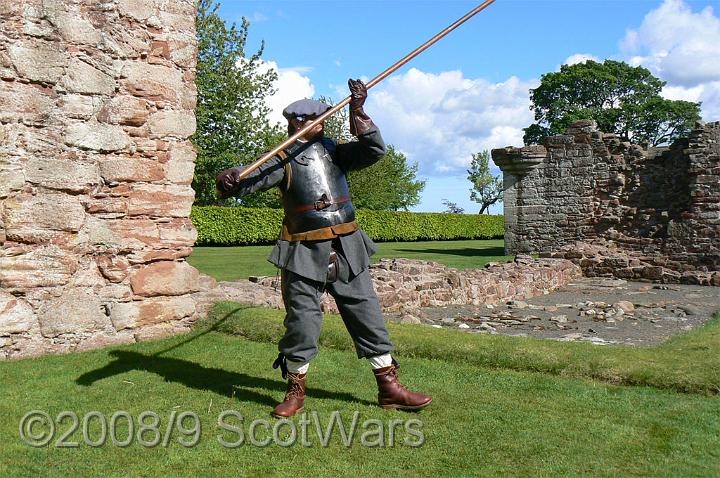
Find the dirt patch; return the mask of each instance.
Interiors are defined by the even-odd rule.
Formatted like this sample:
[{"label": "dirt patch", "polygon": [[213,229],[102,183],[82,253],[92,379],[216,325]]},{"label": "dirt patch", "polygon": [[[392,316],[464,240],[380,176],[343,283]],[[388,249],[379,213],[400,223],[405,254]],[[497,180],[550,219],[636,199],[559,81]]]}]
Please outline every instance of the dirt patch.
[{"label": "dirt patch", "polygon": [[391,321],[422,323],[435,327],[456,329],[468,332],[538,337],[566,341],[587,341],[597,344],[618,344],[638,346],[656,345],[673,335],[688,331],[707,322],[720,307],[720,288],[677,284],[669,285],[629,282],[620,279],[580,278],[546,295],[522,301],[511,301],[497,305],[429,307],[399,314],[386,314]]}]

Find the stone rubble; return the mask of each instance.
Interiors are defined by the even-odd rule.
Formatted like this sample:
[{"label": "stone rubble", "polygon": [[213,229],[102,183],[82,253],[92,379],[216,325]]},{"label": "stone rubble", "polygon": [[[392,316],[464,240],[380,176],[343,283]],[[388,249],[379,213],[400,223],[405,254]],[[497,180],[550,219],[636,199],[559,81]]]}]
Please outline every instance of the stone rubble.
[{"label": "stone rubble", "polygon": [[[455,270],[433,262],[404,259],[384,260],[370,267],[376,289],[390,287],[395,293],[379,295],[383,310],[388,320],[400,323],[458,330],[468,333],[482,333],[540,337],[566,341],[585,341],[596,344],[652,345],[672,334],[684,332],[705,322],[720,306],[720,295],[714,287],[651,285],[610,278],[586,278],[579,275],[579,268],[568,261],[552,262],[556,259],[532,259],[522,256],[513,261],[502,264],[489,264],[485,269]],[[202,288],[206,291],[193,294],[199,309],[209,310],[215,300],[230,300],[253,305],[283,309],[279,277],[254,277],[250,280],[218,283],[204,276],[210,282]],[[322,307],[327,312],[337,312],[333,299],[326,294],[322,297]],[[513,293],[501,295],[489,293],[503,287],[504,281],[514,285]],[[454,278],[459,278],[458,287],[452,285]],[[545,282],[538,282],[537,277],[545,277]]]},{"label": "stone rubble", "polygon": [[[505,263],[490,263],[483,269],[458,270],[430,261],[403,259],[383,259],[369,267],[381,307],[384,312],[401,314],[405,323],[419,323],[423,308],[451,305],[474,305],[500,303],[511,301],[516,304],[524,304],[523,300],[546,294],[580,277],[580,269],[569,261],[552,259],[533,259],[528,256],[520,256],[513,261]],[[209,291],[196,294],[196,300],[208,307],[215,300],[232,300],[242,303],[275,308],[283,308],[278,277],[254,277],[246,281],[222,282]],[[321,306],[325,312],[337,313],[337,307],[333,298],[326,293],[322,298]]]},{"label": "stone rubble", "polygon": [[[673,334],[682,333],[707,321],[720,306],[720,295],[715,288],[680,285],[673,287],[658,285],[649,287],[643,284],[608,279],[603,285],[593,278],[581,278],[562,286],[549,294],[536,296],[525,301],[527,307],[517,308],[517,300],[507,300],[491,308],[487,305],[471,306],[450,305],[439,307],[426,307],[416,313],[417,320],[412,322],[467,332],[539,337],[565,341],[587,341],[594,344],[653,345]],[[389,320],[408,323],[396,314],[389,314]],[[584,299],[571,303],[560,300],[580,297]]]}]

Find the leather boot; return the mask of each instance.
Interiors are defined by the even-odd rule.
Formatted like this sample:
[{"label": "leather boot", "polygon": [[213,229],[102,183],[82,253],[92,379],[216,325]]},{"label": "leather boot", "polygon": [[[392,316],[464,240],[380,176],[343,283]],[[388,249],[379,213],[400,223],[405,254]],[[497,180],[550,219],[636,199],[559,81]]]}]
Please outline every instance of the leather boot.
[{"label": "leather boot", "polygon": [[301,374],[289,372],[287,373],[288,383],[287,391],[283,402],[276,406],[272,414],[276,417],[283,418],[292,416],[302,411],[304,407],[305,387],[305,382],[306,374]]},{"label": "leather boot", "polygon": [[398,381],[397,366],[394,364],[386,367],[373,370],[378,386],[378,399],[379,405],[386,409],[416,410],[424,407],[431,403],[432,397],[428,395],[413,392],[409,390]]}]

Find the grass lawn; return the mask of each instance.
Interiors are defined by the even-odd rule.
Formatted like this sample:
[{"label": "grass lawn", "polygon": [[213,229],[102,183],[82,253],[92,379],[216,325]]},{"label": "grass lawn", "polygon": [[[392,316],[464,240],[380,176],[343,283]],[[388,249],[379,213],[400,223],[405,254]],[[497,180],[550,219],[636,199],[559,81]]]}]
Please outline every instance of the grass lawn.
[{"label": "grass lawn", "polygon": [[[89,352],[0,363],[3,399],[0,403],[0,476],[311,476],[316,477],[369,476],[717,476],[720,472],[720,400],[717,395],[682,393],[650,386],[619,386],[592,379],[567,377],[548,370],[528,338],[509,337],[526,369],[543,371],[505,370],[506,347],[500,347],[493,363],[490,337],[433,329],[433,338],[419,332],[427,328],[404,324],[390,331],[400,350],[401,378],[407,385],[435,396],[432,405],[418,413],[389,412],[374,405],[377,389],[368,366],[340,344],[339,338],[324,342],[308,376],[306,443],[282,447],[276,443],[290,439],[290,426],[285,422],[267,447],[250,444],[250,423],[256,419],[267,420],[270,428],[279,422],[268,415],[284,392],[284,382],[270,366],[276,355],[276,345],[264,341],[263,334],[278,311],[246,308],[223,302],[193,333],[168,339]],[[135,437],[127,448],[110,443],[94,448],[84,443],[82,417],[95,410],[108,417],[120,409],[136,419],[144,410],[159,414],[160,424],[144,432],[144,441],[161,440],[156,447],[144,447]],[[49,447],[33,448],[20,441],[18,425],[23,414],[34,409],[47,411],[53,418],[66,409],[80,416],[79,426],[64,442],[80,442],[78,447],[56,448],[59,435],[72,431],[70,418],[60,421]],[[661,356],[673,353],[683,374],[685,365],[677,349],[657,350],[654,356],[631,356],[621,347],[555,343],[558,352],[571,346],[574,360],[588,360],[600,353],[617,361],[635,360],[635,367],[652,370]],[[718,364],[717,344],[720,316],[696,333],[690,347],[699,369]],[[172,412],[195,412],[201,426],[196,446],[186,448],[177,441],[192,440],[176,427],[169,436],[166,427]],[[348,433],[354,412],[358,414],[357,430],[346,447],[337,427],[326,447],[322,445],[314,423],[326,426],[337,409]],[[237,441],[240,435],[218,428],[218,415],[226,409],[239,412],[244,420],[224,420],[244,430],[244,445],[226,449],[217,440],[218,434],[226,441]],[[667,360],[652,374],[679,379],[674,360]],[[341,330],[338,317],[327,317],[325,330],[332,336]],[[89,420],[89,440],[99,440],[101,430],[98,420]],[[402,425],[393,427],[391,420],[413,420],[414,436]],[[362,446],[361,434],[370,433],[377,447]],[[271,432],[261,426],[255,433],[256,441],[271,437]],[[127,434],[126,421],[118,421],[117,434],[121,441]],[[388,446],[390,427],[394,430],[393,447]],[[193,419],[184,420],[186,431],[193,428]],[[300,434],[300,416],[292,420]],[[233,334],[244,331],[249,339]],[[713,377],[706,376],[708,391]],[[478,353],[487,361],[474,360]]]},{"label": "grass lawn", "polygon": [[[372,257],[375,262],[382,258],[414,258],[435,261],[454,268],[475,268],[484,266],[487,262],[507,260],[512,258],[504,255],[504,240],[494,240],[436,241],[414,242],[395,242],[377,243],[379,252]],[[227,281],[246,278],[252,275],[275,275],[277,269],[266,260],[272,248],[269,244],[268,246],[219,247],[195,247],[192,254],[188,259],[189,263],[205,273],[219,280]]]},{"label": "grass lawn", "polygon": [[[703,326],[684,334],[677,335],[654,347],[636,347],[613,345],[598,346],[585,342],[563,342],[539,338],[469,333],[429,327],[386,323],[399,356],[440,360],[452,363],[464,363],[481,367],[545,373],[565,377],[592,379],[614,384],[651,386],[681,392],[720,396],[720,311],[714,318]],[[238,304],[234,302],[218,302],[207,318],[213,324],[212,330],[243,337],[256,342],[276,344],[284,334],[283,311]],[[319,342],[322,347],[350,352],[355,350],[339,316],[327,315]]]},{"label": "grass lawn", "polygon": [[[720,314],[702,327],[654,347],[598,346],[588,343],[476,334],[412,325],[388,324],[405,385],[434,396],[432,405],[418,413],[384,410],[375,405],[377,388],[368,364],[358,360],[339,316],[326,316],[320,341],[321,353],[313,362],[307,381],[306,414],[286,421],[270,418],[270,411],[284,395],[285,383],[272,367],[282,329],[283,312],[222,301],[188,334],[161,340],[73,354],[0,362],[0,441],[0,476],[123,476],[310,476],[314,478],[354,476],[720,476]],[[419,257],[458,267],[478,267],[490,260],[502,260],[502,240],[379,244],[379,257]],[[265,260],[271,246],[228,248],[196,248],[190,262],[222,281],[275,271]],[[45,411],[56,426],[46,446],[32,447],[21,439],[20,421],[31,410]],[[46,429],[38,422],[27,433],[37,436]],[[334,416],[342,421],[334,429],[327,433]],[[237,446],[222,446],[220,439]]]}]

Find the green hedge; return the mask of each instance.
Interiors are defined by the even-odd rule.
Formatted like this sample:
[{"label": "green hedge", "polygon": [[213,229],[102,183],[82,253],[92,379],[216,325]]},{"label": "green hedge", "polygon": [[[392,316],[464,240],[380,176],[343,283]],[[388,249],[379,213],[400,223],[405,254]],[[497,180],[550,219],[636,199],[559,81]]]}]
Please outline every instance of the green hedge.
[{"label": "green hedge", "polygon": [[[465,239],[483,239],[502,238],[504,233],[504,217],[499,215],[397,212],[392,211],[357,210],[357,221],[373,240],[382,241],[458,240]],[[198,231],[197,245],[225,245],[229,246],[271,243],[277,239],[283,218],[283,211],[279,209],[203,206],[197,206],[192,208],[191,219]]]},{"label": "green hedge", "polygon": [[460,214],[438,213],[422,213],[368,210],[357,210],[357,221],[373,240],[382,241],[454,240],[467,239],[483,239],[502,238],[504,234],[504,216],[498,215]]}]

